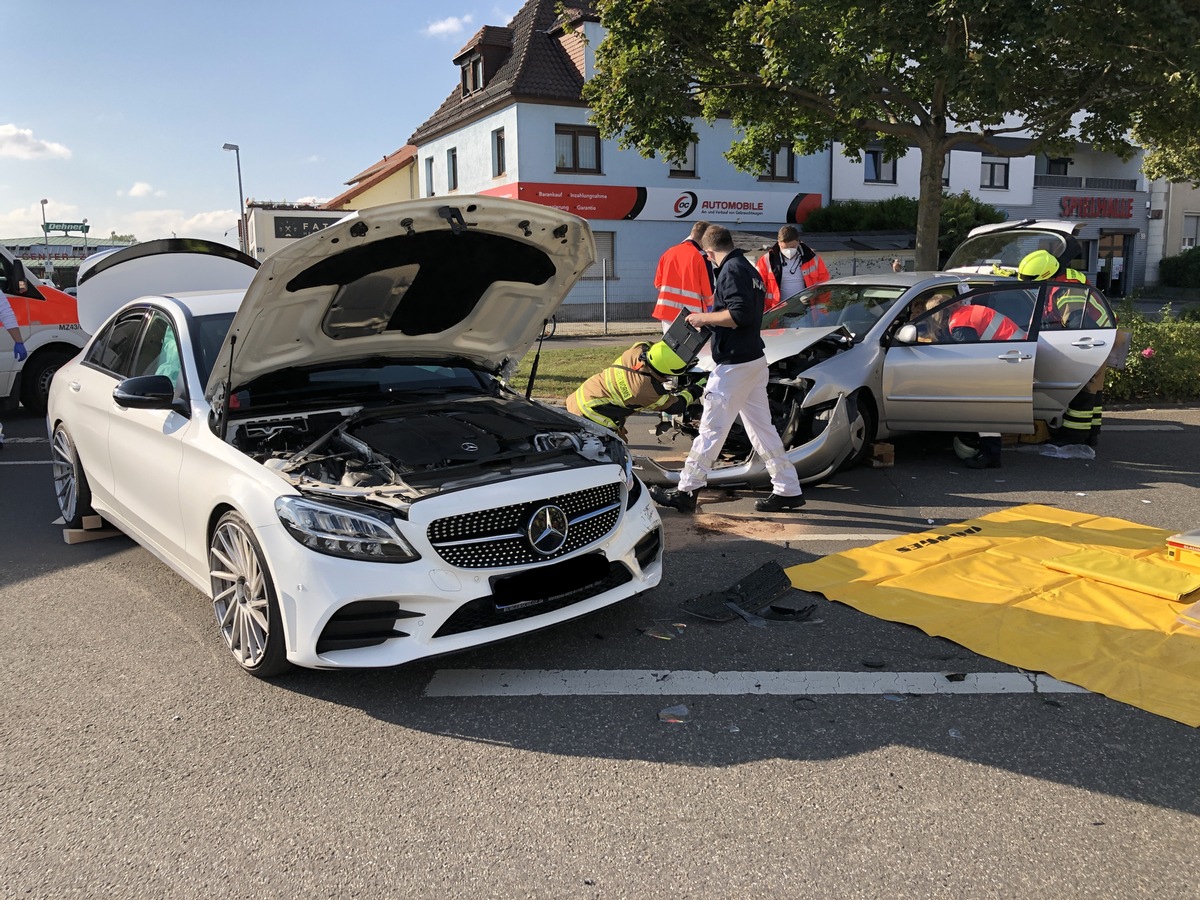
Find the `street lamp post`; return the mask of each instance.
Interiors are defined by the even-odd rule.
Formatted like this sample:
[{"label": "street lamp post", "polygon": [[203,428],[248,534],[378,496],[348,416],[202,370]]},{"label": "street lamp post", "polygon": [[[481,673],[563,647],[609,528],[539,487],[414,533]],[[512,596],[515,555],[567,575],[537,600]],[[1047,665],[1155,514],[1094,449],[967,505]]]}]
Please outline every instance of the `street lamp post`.
[{"label": "street lamp post", "polygon": [[222,148],[227,151],[232,150],[235,154],[239,189],[239,211],[240,215],[239,234],[239,240],[240,248],[243,253],[247,252],[247,242],[244,197],[240,165],[240,150],[238,144],[225,143]]},{"label": "street lamp post", "polygon": [[87,217],[82,219],[82,224],[84,227],[82,231],[83,237],[84,256],[86,259],[87,253],[87,227],[88,221]]},{"label": "street lamp post", "polygon": [[45,210],[48,199],[41,199],[41,212],[43,221],[44,249],[44,254],[43,275],[50,281],[49,275],[52,270],[52,264],[50,261],[50,249],[48,237],[48,231]]}]

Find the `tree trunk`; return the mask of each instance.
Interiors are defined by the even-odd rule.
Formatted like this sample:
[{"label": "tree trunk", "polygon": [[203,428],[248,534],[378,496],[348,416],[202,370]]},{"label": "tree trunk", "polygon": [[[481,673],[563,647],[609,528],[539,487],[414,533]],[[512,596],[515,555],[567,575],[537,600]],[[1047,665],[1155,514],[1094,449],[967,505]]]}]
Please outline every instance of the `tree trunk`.
[{"label": "tree trunk", "polygon": [[931,145],[920,147],[921,159],[915,266],[917,271],[935,271],[940,268],[938,243],[943,195],[942,175],[945,152],[939,141]]}]

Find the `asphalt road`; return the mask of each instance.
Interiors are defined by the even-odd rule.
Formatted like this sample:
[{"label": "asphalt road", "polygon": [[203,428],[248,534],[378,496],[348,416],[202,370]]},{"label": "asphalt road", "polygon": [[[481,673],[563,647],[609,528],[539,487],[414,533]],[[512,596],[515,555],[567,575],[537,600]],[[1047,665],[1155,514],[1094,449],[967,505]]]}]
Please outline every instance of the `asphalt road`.
[{"label": "asphalt road", "polygon": [[[1008,449],[1002,469],[975,473],[958,467],[944,439],[899,441],[894,468],[856,470],[807,491],[809,506],[769,527],[754,523],[751,494],[709,492],[695,521],[667,511],[667,575],[655,591],[575,623],[489,648],[398,669],[341,673],[301,672],[267,684],[245,676],[226,658],[206,599],[125,537],[67,546],[56,526],[43,422],[22,413],[2,414],[8,444],[0,454],[0,588],[3,712],[0,721],[0,895],[16,897],[475,897],[1196,897],[1194,857],[1200,842],[1200,774],[1196,730],[1093,694],[941,696],[681,696],[645,694],[497,697],[431,695],[428,687],[448,670],[649,670],[666,686],[672,672],[867,672],[1010,673],[1014,670],[949,642],[821,600],[813,623],[710,624],[681,617],[677,604],[774,560],[788,566],[882,538],[1033,501],[1182,531],[1200,526],[1200,408],[1112,411],[1097,461],[1053,460]],[[634,441],[653,453],[680,454],[687,447],[655,444],[645,421],[633,429]],[[681,702],[690,709],[687,724],[660,723],[658,711]],[[670,641],[650,637],[643,628],[687,623]]]}]

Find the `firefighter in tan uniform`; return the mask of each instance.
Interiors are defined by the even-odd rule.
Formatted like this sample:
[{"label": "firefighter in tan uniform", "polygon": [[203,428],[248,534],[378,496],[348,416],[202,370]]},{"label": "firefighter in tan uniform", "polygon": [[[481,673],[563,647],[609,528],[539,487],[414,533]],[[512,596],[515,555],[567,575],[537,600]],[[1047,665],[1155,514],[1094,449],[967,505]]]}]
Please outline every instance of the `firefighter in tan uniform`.
[{"label": "firefighter in tan uniform", "polygon": [[684,360],[663,341],[652,343],[642,341],[633,345],[609,366],[583,383],[566,401],[566,407],[571,413],[585,417],[625,437],[624,425],[629,416],[640,411],[679,414],[702,396],[705,376],[671,389],[667,382],[685,374],[690,364]]}]

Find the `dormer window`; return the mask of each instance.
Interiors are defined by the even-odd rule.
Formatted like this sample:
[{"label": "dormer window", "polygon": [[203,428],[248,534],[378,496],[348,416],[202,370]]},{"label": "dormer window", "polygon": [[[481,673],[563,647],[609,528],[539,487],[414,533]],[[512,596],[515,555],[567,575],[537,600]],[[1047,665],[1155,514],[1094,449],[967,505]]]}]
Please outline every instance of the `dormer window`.
[{"label": "dormer window", "polygon": [[474,55],[463,61],[461,66],[462,80],[462,95],[465,97],[480,90],[484,87],[484,62],[482,56]]}]

